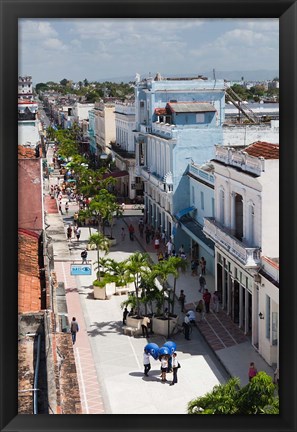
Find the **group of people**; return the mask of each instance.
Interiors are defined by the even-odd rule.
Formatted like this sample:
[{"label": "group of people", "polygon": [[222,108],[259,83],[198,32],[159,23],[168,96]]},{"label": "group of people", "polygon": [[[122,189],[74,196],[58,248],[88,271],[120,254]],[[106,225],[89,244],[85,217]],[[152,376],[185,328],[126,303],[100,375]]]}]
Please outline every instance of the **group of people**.
[{"label": "group of people", "polygon": [[[173,377],[170,386],[172,386],[178,382],[177,375],[180,365],[178,361],[177,354],[175,351],[172,355],[168,354],[163,354],[159,356],[159,360],[161,364],[161,382],[164,383],[167,381],[167,373],[173,373]],[[151,368],[150,359],[150,355],[148,351],[144,349],[143,359],[144,369],[144,375],[147,376]]]},{"label": "group of people", "polygon": [[70,241],[71,241],[74,236],[77,240],[78,241],[80,240],[81,232],[81,231],[80,227],[76,224],[72,226],[70,223],[67,227],[67,240]]}]

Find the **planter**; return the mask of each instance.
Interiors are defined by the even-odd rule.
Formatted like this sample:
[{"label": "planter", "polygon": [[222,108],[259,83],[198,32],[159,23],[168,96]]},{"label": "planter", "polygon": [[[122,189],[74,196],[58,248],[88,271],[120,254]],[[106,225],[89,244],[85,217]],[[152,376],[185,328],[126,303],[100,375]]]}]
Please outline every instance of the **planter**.
[{"label": "planter", "polygon": [[100,286],[93,285],[94,293],[94,299],[99,299],[103,300],[110,299],[110,298],[115,292],[116,288],[115,287],[115,283],[113,282],[110,283],[105,283],[107,284],[102,287],[98,287]]},{"label": "planter", "polygon": [[132,316],[127,316],[126,321],[126,326],[128,327],[132,327],[137,329],[134,333],[135,335],[143,333],[142,332],[141,326],[142,318],[135,318]]},{"label": "planter", "polygon": [[97,250],[97,246],[94,244],[87,244],[87,250]]},{"label": "planter", "polygon": [[[153,330],[155,334],[157,334],[162,335],[166,337],[168,336],[168,319],[159,317],[154,317],[152,318],[153,324]],[[178,317],[170,317],[169,320],[169,334],[170,332],[170,335],[178,320]]]},{"label": "planter", "polygon": [[107,237],[108,239],[110,244],[110,248],[111,246],[115,246],[117,243],[117,242],[116,238],[110,238],[108,235]]}]

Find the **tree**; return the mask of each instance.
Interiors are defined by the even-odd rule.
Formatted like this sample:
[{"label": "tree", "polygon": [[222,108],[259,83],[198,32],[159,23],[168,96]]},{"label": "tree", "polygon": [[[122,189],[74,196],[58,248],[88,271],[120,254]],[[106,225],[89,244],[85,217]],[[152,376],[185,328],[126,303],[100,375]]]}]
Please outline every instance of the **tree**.
[{"label": "tree", "polygon": [[110,245],[109,241],[102,233],[98,232],[96,233],[95,233],[90,236],[88,241],[90,245],[96,245],[97,253],[97,269],[98,267],[97,276],[97,281],[100,281],[100,250],[104,251],[106,254],[109,250],[109,245]]},{"label": "tree", "polygon": [[177,280],[180,274],[180,270],[181,272],[185,272],[188,266],[188,265],[187,261],[179,257],[170,256],[168,260],[171,264],[171,265],[178,271],[174,273],[173,295],[172,306],[172,314],[174,314],[175,298],[176,292],[176,288]]},{"label": "tree", "polygon": [[245,386],[240,389],[240,382],[239,378],[233,377],[225,384],[214,386],[212,391],[201,397],[196,398],[188,403],[188,414],[234,414],[238,415],[259,414],[279,414],[279,399],[275,394],[275,390],[276,386],[272,383],[272,378],[264,372],[260,372]]},{"label": "tree", "polygon": [[60,82],[60,84],[64,87],[67,85],[68,81],[65,77],[64,80],[63,78]]},{"label": "tree", "polygon": [[140,313],[139,290],[141,282],[142,275],[146,274],[150,268],[148,261],[148,254],[137,251],[129,257],[126,263],[126,268],[128,275],[132,277],[134,282],[136,298],[136,310],[138,317]]},{"label": "tree", "polygon": [[162,292],[163,298],[162,305],[163,309],[163,313],[164,315],[165,307],[165,293],[167,290],[167,280],[169,276],[170,275],[171,275],[176,278],[178,277],[178,272],[177,268],[173,265],[173,263],[169,258],[168,260],[160,261],[159,263],[155,264],[153,268],[153,272],[155,276],[160,278],[160,282],[162,286]]}]

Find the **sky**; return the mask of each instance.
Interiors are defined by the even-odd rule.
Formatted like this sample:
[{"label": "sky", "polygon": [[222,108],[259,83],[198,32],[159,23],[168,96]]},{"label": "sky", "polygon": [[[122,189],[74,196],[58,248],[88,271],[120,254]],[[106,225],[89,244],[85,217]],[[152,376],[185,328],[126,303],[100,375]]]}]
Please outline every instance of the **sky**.
[{"label": "sky", "polygon": [[154,75],[159,71],[163,76],[178,74],[200,74],[206,71],[237,71],[268,70],[279,71],[279,19],[200,19],[196,18],[154,19],[123,19],[45,19],[19,19],[19,75],[31,75],[34,84],[51,81],[58,82],[65,78],[75,82],[84,80],[97,81],[126,76],[133,78],[137,72],[142,76]]}]

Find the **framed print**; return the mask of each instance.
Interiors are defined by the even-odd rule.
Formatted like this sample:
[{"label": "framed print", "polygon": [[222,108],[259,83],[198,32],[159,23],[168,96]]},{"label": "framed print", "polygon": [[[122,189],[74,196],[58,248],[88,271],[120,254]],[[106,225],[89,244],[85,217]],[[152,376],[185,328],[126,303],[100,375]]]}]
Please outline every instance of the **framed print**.
[{"label": "framed print", "polygon": [[[297,7],[295,1],[158,1],[22,1],[1,0],[1,7],[1,211],[1,430],[145,431],[240,430],[292,431],[296,429],[296,225],[296,27]],[[158,264],[172,254],[188,262],[189,285],[198,283],[206,315],[209,311],[206,289],[218,293],[217,310],[212,296],[211,315],[223,309],[231,319],[228,336],[223,336],[221,315],[204,323],[195,297],[188,290],[185,297],[163,284],[163,324],[156,320],[153,308],[147,313],[148,301],[140,315],[138,286],[128,288],[128,278],[122,286],[112,270],[112,287],[103,285],[100,271],[108,275],[106,260],[103,268],[98,236],[102,227],[103,236],[109,234],[108,253],[120,251],[125,257],[142,246]],[[239,148],[232,160],[236,193],[227,193],[230,150],[222,150],[223,139],[216,128],[222,130],[225,117],[225,90],[229,87],[229,108],[234,105],[232,91],[248,81],[263,121],[269,116],[272,121],[267,140],[257,138],[260,127],[255,121],[252,143],[269,144],[275,153],[266,158],[280,161],[280,189],[260,182],[254,199],[245,195],[246,188],[256,189],[256,178],[265,173],[264,159]],[[244,360],[247,364],[244,386],[252,380],[247,366],[255,360],[257,368],[271,376],[276,368],[279,374],[279,414],[263,412],[256,415],[218,414],[195,417],[186,406],[190,400],[211,393],[215,385],[224,384]],[[94,154],[89,141],[80,138],[80,168],[87,161],[94,169],[88,177],[90,189],[97,169],[103,166],[113,178],[118,200],[109,217],[102,218],[102,194],[98,202],[100,209],[76,224],[81,211],[88,211],[91,200],[73,198],[79,189],[73,154],[62,157],[58,150],[56,131],[75,129],[78,105],[86,103],[94,115],[80,124],[89,137],[102,119],[116,112],[118,99],[125,108],[118,108],[120,130],[115,127],[98,154],[99,135],[94,132]],[[256,203],[265,187],[269,192],[268,207],[279,199],[279,216],[271,211],[265,220],[272,234],[280,229],[280,252],[260,264],[261,247],[255,248],[257,236],[265,235],[267,226],[262,227]],[[74,112],[69,98],[62,98],[58,109],[42,110],[41,101],[31,99],[32,85],[49,90],[47,100],[54,98],[59,86],[72,91],[77,104]],[[192,152],[175,149],[184,147],[179,138],[183,134],[186,143],[191,140],[192,121],[205,141],[217,149],[215,158],[195,144]],[[36,120],[35,103],[41,112],[42,138],[37,147],[29,145],[28,124]],[[206,227],[196,232],[197,242],[184,240],[196,215],[198,208]],[[250,121],[254,114],[240,98],[235,104],[238,124]],[[243,354],[227,348],[242,342],[252,345],[256,356],[243,359]],[[179,362],[166,384],[163,378],[166,356],[174,362],[175,348]],[[228,245],[221,226],[230,215],[233,242]],[[188,312],[193,308],[199,317],[198,329],[187,327]],[[35,277],[42,286],[33,300],[28,293],[28,284],[34,284]],[[131,181],[130,165],[125,162],[132,155],[140,164]],[[173,305],[180,309],[184,326],[173,323]],[[24,156],[20,157],[20,136],[32,160],[23,164]],[[164,159],[158,158],[158,145],[170,139],[175,144],[161,151]],[[229,66],[236,73],[228,80],[218,72]],[[252,181],[245,185],[243,165],[249,165]],[[275,284],[276,298],[267,296],[265,284]],[[136,309],[137,324],[125,311],[124,305]],[[178,174],[183,189],[187,184],[187,193],[174,190]],[[242,248],[235,239],[248,239],[240,267]],[[198,75],[200,93],[191,83],[190,75]],[[263,81],[268,82],[270,100],[264,100]],[[132,104],[131,87],[137,88],[137,108]],[[273,106],[269,112],[265,102],[280,102],[280,111]],[[220,326],[215,342],[210,334],[217,322]],[[264,397],[264,377],[258,388],[259,398]],[[27,122],[27,130],[15,127],[20,119]],[[228,254],[233,247],[238,256],[233,263]],[[217,292],[220,276],[222,284],[232,288]],[[209,143],[204,130],[216,131]],[[188,160],[182,168],[175,153]],[[107,109],[96,102],[97,98],[108,101]],[[279,42],[279,64],[273,59]],[[39,194],[44,204],[35,212]],[[149,240],[143,227],[152,225]],[[38,405],[38,397],[44,388],[46,395]],[[133,146],[123,148],[130,135]],[[139,201],[140,183],[146,183]],[[242,201],[249,205],[243,217]],[[271,72],[261,78],[261,68]],[[175,88],[173,82],[181,82],[184,87]],[[198,380],[196,367],[204,372]],[[164,89],[162,73],[168,76]],[[279,132],[279,143],[271,141]],[[183,287],[183,275],[176,284]],[[190,332],[196,332],[196,346]],[[201,189],[194,185],[199,176]],[[119,86],[112,90],[113,79]],[[154,120],[145,120],[149,112]],[[210,246],[218,239],[218,248]],[[175,192],[179,199],[170,201]],[[230,142],[237,140],[230,132]],[[279,245],[273,244],[272,255]],[[21,344],[26,339],[29,349]],[[274,280],[267,268],[276,275]]]}]

